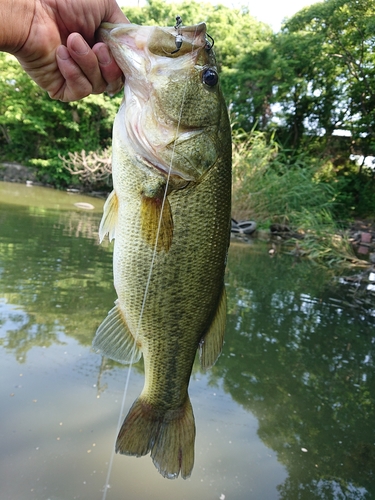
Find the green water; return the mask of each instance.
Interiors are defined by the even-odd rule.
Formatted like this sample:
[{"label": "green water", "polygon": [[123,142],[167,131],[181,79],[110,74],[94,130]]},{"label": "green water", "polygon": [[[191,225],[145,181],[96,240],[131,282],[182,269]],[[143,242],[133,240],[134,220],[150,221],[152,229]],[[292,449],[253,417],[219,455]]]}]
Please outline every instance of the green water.
[{"label": "green water", "polygon": [[[158,475],[149,456],[138,458],[114,455],[107,500],[160,499],[234,500],[303,499],[375,499],[375,305],[372,297],[358,305],[343,285],[333,286],[323,271],[309,264],[278,254],[271,259],[265,245],[233,243],[230,248],[226,280],[228,295],[228,323],[223,353],[212,370],[202,374],[197,363],[190,384],[190,392],[197,428],[195,465],[191,479],[170,481]],[[2,500],[101,500],[113,448],[128,368],[102,358],[89,349],[95,330],[112,306],[115,296],[112,281],[112,249],[110,244],[98,245],[97,232],[103,202],[47,189],[0,183],[0,360],[1,386],[0,437],[0,496]],[[125,402],[125,413],[144,385],[141,362],[131,370],[129,390]],[[79,202],[92,203],[94,210],[83,210],[74,205]]]}]

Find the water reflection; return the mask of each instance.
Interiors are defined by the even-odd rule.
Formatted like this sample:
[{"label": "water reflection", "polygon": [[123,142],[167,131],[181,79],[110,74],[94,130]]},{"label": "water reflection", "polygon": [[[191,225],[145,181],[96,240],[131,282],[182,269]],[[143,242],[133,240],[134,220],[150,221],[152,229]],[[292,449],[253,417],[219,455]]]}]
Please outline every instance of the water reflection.
[{"label": "water reflection", "polygon": [[[272,260],[262,245],[240,245],[235,243],[231,246],[226,278],[229,304],[226,340],[222,356],[212,370],[203,375],[195,364],[191,389],[198,430],[196,468],[190,481],[174,483],[167,487],[164,479],[154,478],[151,461],[121,460],[115,468],[115,483],[121,485],[125,468],[132,471],[128,480],[134,495],[126,498],[142,498],[139,488],[131,479],[145,473],[155,480],[155,498],[190,498],[193,494],[198,498],[226,498],[248,499],[250,488],[254,498],[311,499],[369,499],[375,497],[375,456],[374,305],[372,300],[360,308],[346,306],[353,303],[345,288],[332,287],[324,273],[306,262],[297,262],[279,255]],[[95,331],[115,299],[112,282],[112,255],[109,246],[97,246],[97,229],[100,218],[100,206],[92,212],[80,211],[64,198],[58,211],[55,206],[43,207],[11,202],[9,195],[0,206],[0,354],[5,366],[9,367],[4,382],[10,377],[14,388],[18,365],[31,372],[35,368],[33,388],[43,394],[39,368],[48,362],[55,363],[64,382],[73,392],[66,401],[71,445],[85,428],[97,429],[96,419],[110,419],[103,424],[107,450],[113,446],[115,420],[108,416],[114,385],[119,381],[113,413],[118,413],[125,368],[91,353],[89,348]],[[76,398],[86,398],[89,424],[71,419],[68,410]],[[105,477],[108,455],[101,460],[101,475],[94,481],[96,490],[80,494],[80,498],[98,498]],[[58,386],[63,391],[60,379],[51,378],[45,409],[48,415]],[[15,442],[7,438],[2,443],[2,461],[8,461]],[[12,486],[8,498],[34,498],[26,487],[18,496]],[[129,400],[136,398],[142,384],[142,377],[136,378]],[[5,411],[10,419],[15,418],[10,402]],[[19,455],[16,462],[27,469],[27,461]],[[81,492],[77,478],[72,477],[72,487]],[[65,487],[55,476],[52,488]],[[99,406],[90,399],[98,397],[106,406]],[[54,426],[58,426],[62,416],[54,415]],[[119,490],[107,498],[123,498]],[[82,446],[92,450],[93,445],[86,440]],[[257,432],[261,442],[248,437]],[[69,494],[54,498],[73,498],[72,489]],[[266,460],[264,453],[267,448],[272,451]],[[82,383],[90,379],[86,392]],[[27,418],[33,418],[26,404]],[[65,454],[73,453],[66,444]],[[276,468],[275,455],[282,468]],[[143,370],[140,363],[134,372]],[[38,493],[35,498],[48,498]]]},{"label": "water reflection", "polygon": [[[115,297],[110,277],[112,263],[111,256],[105,246],[98,246],[97,230],[100,219],[100,211],[87,213],[74,208],[75,197],[70,203],[70,211],[57,211],[49,209],[41,212],[34,207],[16,206],[2,204],[0,209],[1,227],[0,254],[1,297],[9,304],[20,305],[27,311],[18,328],[16,338],[13,330],[6,332],[5,345],[15,345],[17,353],[25,358],[28,350],[35,345],[51,345],[62,331],[77,338],[82,344],[91,345],[92,333],[103,316],[102,303],[112,303]],[[52,190],[44,190],[59,196],[63,194]]]},{"label": "water reflection", "polygon": [[236,400],[255,414],[259,422],[259,437],[277,452],[279,460],[287,466],[289,478],[279,489],[281,498],[372,498],[374,491],[375,457],[374,426],[375,405],[374,354],[375,347],[374,324],[371,307],[367,310],[342,307],[345,297],[337,297],[338,290],[324,285],[324,275],[306,263],[291,266],[283,257],[271,262],[259,255],[253,262],[254,252],[232,248],[229,270],[229,294],[231,301],[228,347],[230,355],[225,357],[219,370],[214,367],[213,377],[224,377],[224,386]]}]

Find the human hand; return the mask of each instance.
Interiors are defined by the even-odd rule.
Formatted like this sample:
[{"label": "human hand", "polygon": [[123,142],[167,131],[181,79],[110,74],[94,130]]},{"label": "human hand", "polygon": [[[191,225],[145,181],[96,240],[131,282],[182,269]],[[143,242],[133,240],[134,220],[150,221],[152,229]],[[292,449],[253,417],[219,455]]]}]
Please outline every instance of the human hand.
[{"label": "human hand", "polygon": [[123,75],[104,43],[95,43],[95,32],[102,22],[120,23],[129,22],[118,6],[115,0],[27,0],[28,6],[32,4],[34,8],[32,15],[28,16],[29,28],[25,39],[20,38],[22,45],[18,41],[18,47],[14,50],[7,50],[15,55],[24,69],[34,80],[39,86],[48,92],[51,98],[67,102],[80,99],[92,93],[97,94],[106,90],[111,93],[115,93],[121,89],[123,82]]}]

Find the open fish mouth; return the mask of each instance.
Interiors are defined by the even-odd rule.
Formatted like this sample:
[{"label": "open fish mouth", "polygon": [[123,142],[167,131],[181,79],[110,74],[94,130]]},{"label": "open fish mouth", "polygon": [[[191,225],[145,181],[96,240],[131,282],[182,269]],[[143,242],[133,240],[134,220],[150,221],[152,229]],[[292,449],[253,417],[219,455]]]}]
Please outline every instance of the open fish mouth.
[{"label": "open fish mouth", "polygon": [[[120,24],[102,23],[99,32],[99,38],[108,43],[120,43],[116,40],[121,40],[122,47],[126,46],[130,50],[137,53],[144,52],[145,48],[152,54],[157,55],[177,57],[195,50],[206,46],[207,42],[206,35],[206,23],[201,23],[196,25],[188,26],[180,25],[177,31],[176,27],[141,26],[133,24]],[[142,58],[137,58],[137,63],[142,63]],[[178,50],[175,49],[178,45]]]}]

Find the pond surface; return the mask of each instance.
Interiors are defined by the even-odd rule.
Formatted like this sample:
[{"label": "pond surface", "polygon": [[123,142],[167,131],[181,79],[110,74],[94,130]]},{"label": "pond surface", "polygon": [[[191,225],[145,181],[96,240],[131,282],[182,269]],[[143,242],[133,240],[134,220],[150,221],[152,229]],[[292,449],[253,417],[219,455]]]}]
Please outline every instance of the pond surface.
[{"label": "pond surface", "polygon": [[[345,288],[333,287],[324,271],[306,262],[278,254],[271,259],[264,244],[235,244],[231,245],[226,279],[228,296],[228,322],[223,353],[212,370],[202,374],[197,363],[189,386],[197,427],[195,463],[191,479],[168,481],[158,474],[149,456],[138,458],[114,455],[107,500],[160,499],[238,500],[307,499],[375,499],[375,305],[371,299],[357,308]],[[128,368],[97,355],[90,348],[94,333],[116,299],[112,279],[112,248],[109,243],[99,246],[97,232],[103,201],[47,189],[0,182],[0,365],[1,377],[0,480],[2,500],[42,500],[101,499],[113,450]],[[125,401],[126,413],[143,386],[143,365],[139,363],[131,369],[129,389]],[[80,209],[74,203],[91,203],[93,210]]]}]

